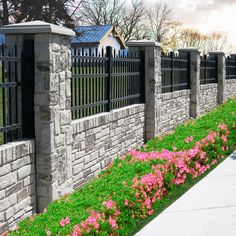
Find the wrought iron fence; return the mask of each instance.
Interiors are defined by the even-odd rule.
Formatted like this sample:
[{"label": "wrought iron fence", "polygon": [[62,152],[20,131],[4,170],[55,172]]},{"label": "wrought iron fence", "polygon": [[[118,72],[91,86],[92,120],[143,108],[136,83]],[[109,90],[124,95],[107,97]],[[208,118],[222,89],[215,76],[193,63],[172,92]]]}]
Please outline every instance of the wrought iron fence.
[{"label": "wrought iron fence", "polygon": [[180,90],[189,89],[190,87],[190,59],[189,54],[180,54],[178,55],[172,52],[169,54],[162,54],[161,59],[162,84],[162,93],[166,93]]},{"label": "wrought iron fence", "polygon": [[74,47],[72,54],[72,79],[71,83],[72,99],[72,104],[71,108],[72,112],[72,118],[76,119],[107,111],[138,103],[143,102],[144,84],[144,77],[140,63],[141,59],[144,58],[143,52],[139,53],[129,53],[125,51],[114,52],[111,47],[107,47],[106,50],[101,50],[100,52],[96,49],[80,48]]},{"label": "wrought iron fence", "polygon": [[0,51],[0,121],[0,144],[6,143],[24,138],[34,138],[34,66],[34,40],[25,40],[21,51],[17,46],[12,47],[12,48],[2,45]]},{"label": "wrought iron fence", "polygon": [[226,57],[226,79],[236,79],[236,56],[234,55],[232,56],[230,56]]},{"label": "wrought iron fence", "polygon": [[18,72],[18,66],[20,62],[20,59],[17,52],[17,47],[11,48],[6,48],[5,46],[1,46],[0,61],[1,61],[0,90],[0,144],[16,140],[22,135],[21,113],[19,109],[21,105],[19,97],[21,92],[21,82],[20,75],[16,72]]},{"label": "wrought iron fence", "polygon": [[201,57],[200,72],[200,84],[204,84],[217,83],[217,68],[218,70],[217,63],[217,56],[211,56],[203,55],[205,56]]}]

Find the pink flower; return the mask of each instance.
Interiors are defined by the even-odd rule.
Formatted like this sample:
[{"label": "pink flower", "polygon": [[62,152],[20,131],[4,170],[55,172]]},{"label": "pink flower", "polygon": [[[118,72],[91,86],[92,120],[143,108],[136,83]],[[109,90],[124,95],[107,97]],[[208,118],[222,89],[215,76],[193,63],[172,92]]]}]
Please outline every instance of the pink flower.
[{"label": "pink flower", "polygon": [[190,137],[186,137],[185,142],[188,143],[193,141],[193,137],[191,135]]},{"label": "pink flower", "polygon": [[65,222],[65,224],[68,224],[66,225],[70,224],[70,218],[68,217],[66,217]]},{"label": "pink flower", "polygon": [[228,142],[228,140],[226,136],[225,135],[221,135],[223,136],[221,137],[224,142]]},{"label": "pink flower", "polygon": [[124,201],[124,205],[127,206],[129,205],[129,203],[128,199],[125,199]]},{"label": "pink flower", "polygon": [[70,218],[68,217],[64,218],[66,219],[62,218],[60,222],[61,227],[66,227],[64,226],[70,224]]},{"label": "pink flower", "polygon": [[114,201],[110,200],[106,201],[105,202],[104,200],[103,205],[107,207],[107,209],[111,209],[116,206],[116,203]]},{"label": "pink flower", "polygon": [[62,219],[61,219],[60,223],[61,227],[64,227],[65,226],[65,222],[64,218]]},{"label": "pink flower", "polygon": [[120,210],[116,210],[114,214],[116,216],[120,215],[121,214]]},{"label": "pink flower", "polygon": [[96,218],[95,217],[89,216],[87,220],[88,224],[89,224],[95,227],[95,229],[98,229],[99,227],[99,225]]},{"label": "pink flower", "polygon": [[210,165],[213,165],[217,163],[217,159],[214,159],[211,163]]},{"label": "pink flower", "polygon": [[51,236],[51,231],[47,230],[46,230],[46,234],[47,236]]},{"label": "pink flower", "polygon": [[206,155],[206,152],[202,151],[200,154],[200,159],[204,159]]},{"label": "pink flower", "polygon": [[113,219],[110,215],[108,221],[112,229],[113,229],[117,228],[117,224],[115,219]]},{"label": "pink flower", "polygon": [[222,125],[221,123],[218,127],[222,130],[227,130],[227,125],[226,125],[222,123]]},{"label": "pink flower", "polygon": [[148,215],[152,215],[154,212],[153,208],[152,210],[150,210],[148,211]]}]

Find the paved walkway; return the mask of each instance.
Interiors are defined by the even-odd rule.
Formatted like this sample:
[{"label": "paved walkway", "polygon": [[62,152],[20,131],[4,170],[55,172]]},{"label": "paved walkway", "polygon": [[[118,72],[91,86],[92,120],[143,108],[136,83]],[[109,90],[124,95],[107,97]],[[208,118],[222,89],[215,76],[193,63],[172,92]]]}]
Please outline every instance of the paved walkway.
[{"label": "paved walkway", "polygon": [[187,192],[140,231],[136,236],[236,236],[236,150],[232,155],[223,162],[207,176]]}]

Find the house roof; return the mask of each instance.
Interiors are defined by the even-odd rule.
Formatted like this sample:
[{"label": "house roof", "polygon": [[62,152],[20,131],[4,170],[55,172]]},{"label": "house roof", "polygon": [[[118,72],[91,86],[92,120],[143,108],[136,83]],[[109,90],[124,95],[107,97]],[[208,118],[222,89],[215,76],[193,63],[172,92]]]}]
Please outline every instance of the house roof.
[{"label": "house roof", "polygon": [[124,42],[117,31],[116,30],[112,25],[104,25],[102,26],[80,26],[76,28],[75,29],[77,36],[73,37],[72,38],[72,44],[99,44],[110,32],[114,31],[115,34],[117,38],[120,42],[123,48],[125,48],[125,44]]},{"label": "house roof", "polygon": [[[102,26],[80,26],[75,29],[77,36],[73,36],[71,39],[71,43],[74,44],[82,43],[83,44],[99,44],[110,32],[114,31],[116,37],[120,42],[122,46],[122,48],[126,48],[125,44],[123,40],[120,36],[118,32],[116,30],[112,25],[106,25]],[[4,34],[0,34],[0,45],[6,44],[5,43],[5,36]]]},{"label": "house roof", "polygon": [[5,43],[5,35],[4,34],[0,34],[0,45],[6,44]]}]

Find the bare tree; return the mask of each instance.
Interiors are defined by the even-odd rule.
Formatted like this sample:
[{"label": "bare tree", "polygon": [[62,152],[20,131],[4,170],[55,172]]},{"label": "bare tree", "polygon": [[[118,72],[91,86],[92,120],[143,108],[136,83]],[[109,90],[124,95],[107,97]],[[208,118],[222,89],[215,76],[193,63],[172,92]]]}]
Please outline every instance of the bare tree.
[{"label": "bare tree", "polygon": [[118,27],[121,34],[125,41],[127,41],[131,39],[137,39],[145,37],[145,30],[144,21],[146,17],[146,10],[145,8],[142,0],[132,0],[131,4],[132,5],[125,8],[122,15],[122,21]]},{"label": "bare tree", "polygon": [[149,22],[149,38],[161,43],[162,43],[163,47],[175,47],[176,43],[176,38],[180,30],[181,25],[180,23],[173,20],[172,16],[172,12],[171,8],[165,3],[157,2],[155,4],[150,7],[147,11]]},{"label": "bare tree", "polygon": [[206,43],[207,39],[207,36],[201,33],[197,30],[190,28],[186,28],[188,29],[184,29],[180,32],[179,41],[179,46],[182,47],[190,47],[205,48]]},{"label": "bare tree", "polygon": [[124,2],[120,0],[87,0],[82,3],[81,12],[82,17],[82,21],[89,24],[102,25],[114,25],[118,26],[121,21],[121,17],[124,6]]},{"label": "bare tree", "polygon": [[222,34],[223,33],[216,32],[214,32],[209,34],[208,33],[206,43],[206,47],[208,51],[226,51],[228,49],[229,45],[227,36]]}]

